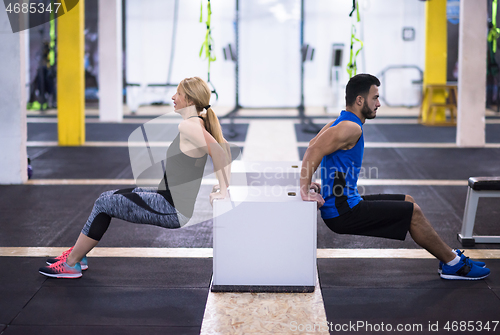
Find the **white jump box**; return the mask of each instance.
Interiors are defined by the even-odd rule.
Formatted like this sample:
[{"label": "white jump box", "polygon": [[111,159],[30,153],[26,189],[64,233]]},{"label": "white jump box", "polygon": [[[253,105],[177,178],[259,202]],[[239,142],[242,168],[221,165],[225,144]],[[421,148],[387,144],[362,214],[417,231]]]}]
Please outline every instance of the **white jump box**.
[{"label": "white jump box", "polygon": [[213,242],[213,276],[212,291],[296,292],[313,292],[316,278],[317,206],[315,202],[306,202],[301,199],[298,186],[230,186],[230,199],[214,201],[213,210],[214,215]]},{"label": "white jump box", "polygon": [[273,185],[290,186],[299,186],[300,180],[301,161],[277,162],[268,162],[248,161],[234,160],[231,165],[231,185],[240,186],[269,186]]}]

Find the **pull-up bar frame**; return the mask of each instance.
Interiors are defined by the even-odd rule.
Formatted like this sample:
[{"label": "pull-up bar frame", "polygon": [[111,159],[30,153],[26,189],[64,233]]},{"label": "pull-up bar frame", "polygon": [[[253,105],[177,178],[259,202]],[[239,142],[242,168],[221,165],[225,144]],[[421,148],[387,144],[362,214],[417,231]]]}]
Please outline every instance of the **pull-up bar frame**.
[{"label": "pull-up bar frame", "polygon": [[[237,136],[234,126],[234,120],[239,110],[246,107],[242,106],[239,101],[239,19],[239,0],[235,0],[235,51],[236,55],[235,64],[235,108],[221,118],[230,118],[230,127],[228,136],[233,137]],[[316,133],[320,130],[319,126],[315,125],[310,118],[305,115],[304,94],[304,66],[305,58],[301,56],[300,81],[300,102],[299,106],[295,107],[298,111],[298,116],[300,119],[303,132]],[[304,47],[304,21],[305,23],[304,10],[305,0],[301,0],[301,10],[300,33],[300,41],[301,51]],[[289,107],[275,107],[272,109],[280,109],[289,108]],[[250,109],[263,109],[261,108],[247,108]]]}]

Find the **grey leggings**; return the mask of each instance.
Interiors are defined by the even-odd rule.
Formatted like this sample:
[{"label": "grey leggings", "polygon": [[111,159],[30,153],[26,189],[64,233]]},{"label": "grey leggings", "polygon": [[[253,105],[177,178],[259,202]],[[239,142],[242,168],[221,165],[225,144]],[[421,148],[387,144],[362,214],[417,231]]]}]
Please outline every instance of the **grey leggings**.
[{"label": "grey leggings", "polygon": [[99,241],[108,228],[112,217],[117,218],[134,223],[155,225],[165,228],[178,228],[185,224],[189,219],[176,210],[162,195],[157,192],[157,188],[143,188],[138,187],[127,189],[115,190],[103,192],[95,202],[93,209],[85,225],[82,230],[83,234],[95,240]]}]

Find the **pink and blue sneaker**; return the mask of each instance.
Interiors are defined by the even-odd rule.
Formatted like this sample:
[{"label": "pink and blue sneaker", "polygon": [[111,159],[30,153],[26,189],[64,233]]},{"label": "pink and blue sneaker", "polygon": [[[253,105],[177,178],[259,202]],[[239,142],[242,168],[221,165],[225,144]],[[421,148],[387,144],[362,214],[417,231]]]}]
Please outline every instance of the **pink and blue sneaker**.
[{"label": "pink and blue sneaker", "polygon": [[[67,258],[73,249],[73,247],[71,247],[71,248],[62,253],[63,254],[59,256],[54,258],[50,258],[46,260],[46,263],[49,265],[56,263],[61,260],[66,261]],[[88,268],[88,263],[87,258],[85,255],[80,262],[82,271],[83,270],[87,270]]]},{"label": "pink and blue sneaker", "polygon": [[51,266],[41,267],[39,270],[40,273],[46,276],[56,278],[72,278],[70,279],[79,278],[82,276],[82,271],[80,263],[76,263],[73,267],[69,266],[64,260],[59,260],[59,261],[50,265]]}]

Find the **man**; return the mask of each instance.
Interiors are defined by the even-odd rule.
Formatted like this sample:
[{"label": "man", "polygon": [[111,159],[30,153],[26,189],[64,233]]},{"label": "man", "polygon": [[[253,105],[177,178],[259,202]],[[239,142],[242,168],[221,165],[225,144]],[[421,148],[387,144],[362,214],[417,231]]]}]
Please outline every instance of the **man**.
[{"label": "man", "polygon": [[[380,106],[378,88],[381,82],[375,77],[368,74],[360,74],[350,79],[346,87],[346,108],[336,120],[329,123],[311,140],[303,159],[300,184],[301,198],[306,201],[317,201],[323,220],[330,229],[337,233],[380,237],[400,240],[404,240],[408,231],[415,242],[440,260],[439,271],[442,278],[447,279],[474,280],[482,279],[488,276],[490,272],[483,262],[473,261],[463,255],[460,250],[452,250],[438,235],[410,195],[378,195],[360,196],[357,189],[357,180],[361,169],[364,146],[363,125],[366,120],[375,118],[377,110]],[[321,164],[321,186],[311,181],[313,174]]]}]

